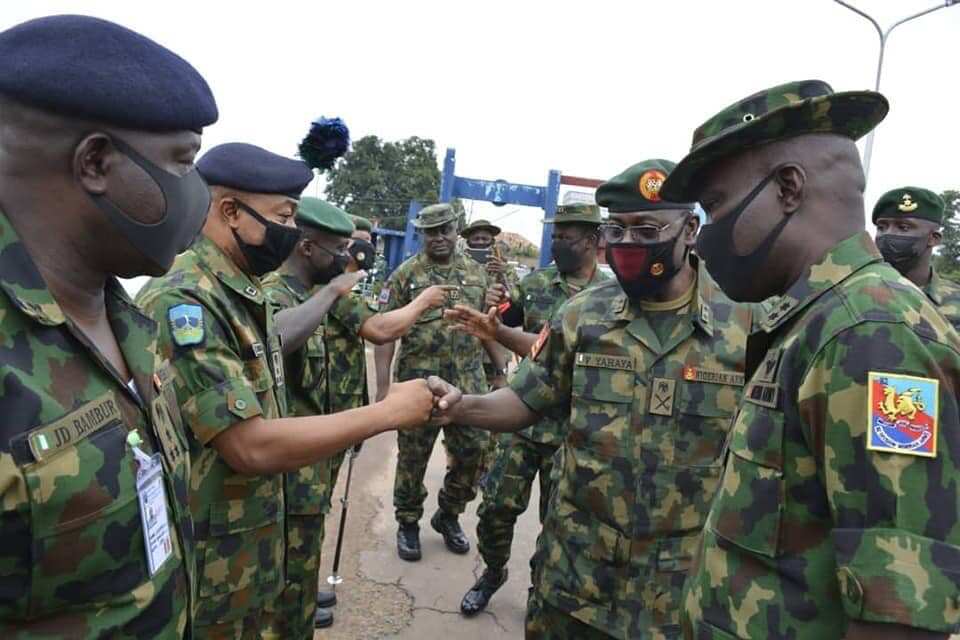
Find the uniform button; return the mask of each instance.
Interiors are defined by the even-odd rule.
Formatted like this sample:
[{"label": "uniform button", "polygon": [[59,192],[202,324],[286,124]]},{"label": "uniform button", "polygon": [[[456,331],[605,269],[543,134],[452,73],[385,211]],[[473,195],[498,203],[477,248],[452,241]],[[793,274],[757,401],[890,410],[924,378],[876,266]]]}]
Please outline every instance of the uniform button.
[{"label": "uniform button", "polygon": [[251,286],[247,286],[244,292],[251,296],[255,296],[258,294],[258,290],[255,287]]},{"label": "uniform button", "polygon": [[247,405],[247,403],[242,399],[239,399],[235,400],[234,405],[235,409],[242,411],[246,409]]}]

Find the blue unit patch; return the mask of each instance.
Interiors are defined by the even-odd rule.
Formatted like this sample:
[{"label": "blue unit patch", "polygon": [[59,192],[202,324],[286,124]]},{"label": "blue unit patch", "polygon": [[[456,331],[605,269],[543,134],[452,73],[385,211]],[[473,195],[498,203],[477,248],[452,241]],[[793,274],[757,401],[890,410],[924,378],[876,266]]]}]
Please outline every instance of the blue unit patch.
[{"label": "blue unit patch", "polygon": [[937,457],[938,409],[938,380],[891,373],[869,372],[868,413],[868,429],[867,448],[872,451],[895,453],[929,457]]},{"label": "blue unit patch", "polygon": [[168,309],[168,320],[173,341],[179,346],[190,346],[202,344],[205,335],[202,308],[195,304],[181,304]]}]

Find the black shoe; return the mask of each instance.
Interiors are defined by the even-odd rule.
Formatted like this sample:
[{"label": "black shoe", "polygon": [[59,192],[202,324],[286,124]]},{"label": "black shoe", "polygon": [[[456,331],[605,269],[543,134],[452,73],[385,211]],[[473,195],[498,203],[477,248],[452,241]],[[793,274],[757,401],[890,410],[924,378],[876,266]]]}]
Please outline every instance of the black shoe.
[{"label": "black shoe", "polygon": [[438,510],[431,519],[430,523],[433,528],[443,536],[445,544],[450,551],[457,554],[465,554],[469,552],[470,544],[467,538],[459,524],[457,516],[451,515]]},{"label": "black shoe", "polygon": [[461,603],[461,612],[467,616],[472,616],[484,610],[493,594],[507,581],[508,573],[506,567],[498,570],[486,569],[478,581],[465,595]]},{"label": "black shoe", "polygon": [[419,526],[416,524],[400,524],[397,534],[397,548],[399,557],[406,561],[417,561],[421,559],[421,549],[419,535]]},{"label": "black shoe", "polygon": [[333,613],[327,609],[318,608],[315,613],[314,624],[315,628],[326,628],[332,626],[334,621]]},{"label": "black shoe", "polygon": [[335,591],[317,591],[316,605],[320,608],[331,608],[337,604],[337,597]]}]

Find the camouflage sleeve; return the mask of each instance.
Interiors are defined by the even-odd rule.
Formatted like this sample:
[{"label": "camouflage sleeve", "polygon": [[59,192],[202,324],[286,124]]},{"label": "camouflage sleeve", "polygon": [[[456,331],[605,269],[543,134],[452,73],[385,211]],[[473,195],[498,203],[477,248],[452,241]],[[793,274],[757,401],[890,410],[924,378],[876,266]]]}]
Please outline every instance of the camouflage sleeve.
[{"label": "camouflage sleeve", "polygon": [[[938,632],[950,631],[960,616],[960,537],[956,509],[960,495],[958,467],[960,460],[960,435],[956,390],[960,388],[957,353],[942,344],[927,342],[905,326],[889,323],[862,323],[837,335],[815,356],[798,389],[799,410],[808,448],[790,452],[791,443],[787,440],[784,458],[818,473],[826,491],[833,523],[832,539],[836,560],[836,574],[845,611],[851,619],[903,625]],[[817,462],[808,457],[811,450]]]},{"label": "camouflage sleeve", "polygon": [[[237,353],[226,327],[230,324],[217,316],[211,305],[204,303],[187,292],[173,290],[150,299],[145,309],[159,324],[158,348],[162,356],[169,360],[175,372],[174,386],[184,421],[199,442],[205,445],[216,436],[234,424],[263,413],[248,371],[245,367],[243,354]],[[177,329],[176,321],[186,310],[200,319],[199,329],[188,335]]]},{"label": "camouflage sleeve", "polygon": [[379,301],[379,310],[382,312],[388,312],[405,306],[409,301],[404,299],[407,293],[406,282],[406,270],[402,264],[390,276],[381,290]]},{"label": "camouflage sleeve", "polygon": [[348,294],[340,297],[328,313],[335,318],[354,335],[359,335],[362,325],[370,318],[376,315],[365,302],[361,296],[357,295]]},{"label": "camouflage sleeve", "polygon": [[529,356],[523,359],[518,370],[509,383],[510,387],[524,403],[536,414],[562,420],[569,415],[572,389],[572,374],[577,341],[576,319],[579,315],[575,309],[569,309],[565,303],[541,332]]}]

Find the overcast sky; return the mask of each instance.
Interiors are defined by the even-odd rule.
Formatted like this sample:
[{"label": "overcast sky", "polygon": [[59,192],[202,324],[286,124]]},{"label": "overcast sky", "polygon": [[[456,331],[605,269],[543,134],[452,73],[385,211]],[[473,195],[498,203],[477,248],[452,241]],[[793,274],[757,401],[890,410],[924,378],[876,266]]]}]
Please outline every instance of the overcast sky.
[{"label": "overcast sky", "polygon": [[[608,178],[635,162],[655,156],[678,160],[688,148],[693,129],[722,107],[757,90],[798,79],[821,78],[839,90],[873,88],[879,38],[868,22],[829,0],[694,0],[557,2],[362,2],[207,2],[53,1],[7,2],[0,9],[0,28],[49,13],[83,13],[113,20],[148,35],[186,58],[206,76],[219,104],[221,120],[204,132],[204,148],[228,141],[250,142],[292,156],[312,119],[320,115],[343,117],[355,139],[372,133],[390,141],[414,135],[436,140],[440,164],[446,147],[456,147],[458,175],[542,185],[550,168],[585,177]],[[882,87],[893,107],[877,134],[867,199],[868,207],[887,189],[913,183],[935,189],[960,188],[957,61],[960,57],[960,6],[945,9],[897,28],[889,40]],[[539,242],[541,211],[477,204],[472,215],[499,218],[503,227]],[[935,4],[935,0],[852,0],[884,25]],[[317,180],[307,193],[319,196]]]}]

